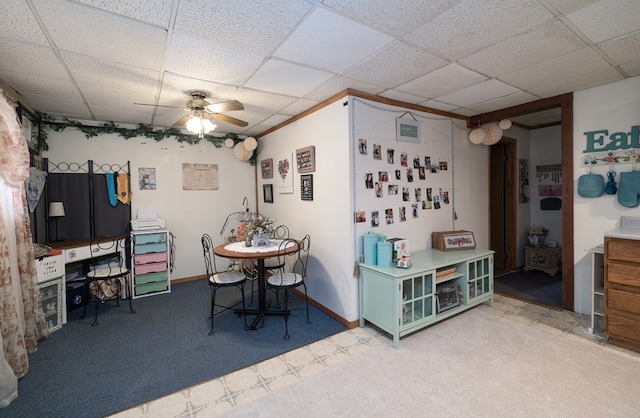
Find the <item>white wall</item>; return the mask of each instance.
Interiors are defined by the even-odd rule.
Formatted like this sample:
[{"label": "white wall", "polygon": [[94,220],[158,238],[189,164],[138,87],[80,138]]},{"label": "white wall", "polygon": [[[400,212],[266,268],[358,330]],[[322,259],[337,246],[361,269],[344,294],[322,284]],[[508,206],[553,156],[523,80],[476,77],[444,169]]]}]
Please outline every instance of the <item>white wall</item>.
[{"label": "white wall", "polygon": [[[171,279],[190,277],[205,274],[200,238],[203,233],[209,233],[216,244],[224,242],[219,233],[225,219],[229,213],[243,209],[242,202],[245,196],[249,199],[251,208],[255,210],[254,169],[249,163],[239,161],[234,157],[233,150],[225,147],[217,148],[207,140],[194,145],[178,142],[172,138],[166,138],[161,141],[138,137],[126,140],[115,134],[103,135],[88,139],[81,132],[71,127],[62,132],[48,131],[49,150],[42,154],[53,162],[75,162],[82,163],[92,159],[95,164],[113,163],[124,164],[129,160],[131,165],[131,195],[132,215],[135,219],[138,207],[157,207],[159,217],[165,218],[167,229],[175,235],[175,267]],[[219,186],[216,191],[182,191],[182,163],[218,164]],[[138,190],[138,169],[142,167],[156,168],[157,190]]]},{"label": "white wall", "polygon": [[[591,308],[590,281],[591,277],[590,254],[585,251],[604,242],[604,232],[616,228],[621,216],[640,216],[640,208],[627,208],[617,203],[617,195],[604,195],[598,198],[582,198],[577,193],[577,182],[580,175],[586,174],[584,163],[586,144],[585,132],[605,129],[612,133],[621,131],[628,132],[631,126],[640,125],[640,76],[585,90],[574,92],[574,129],[573,134],[574,142],[574,187],[576,191],[574,197],[574,249],[575,311],[588,314]],[[619,186],[620,172],[631,171],[631,164],[620,164],[613,167],[618,174],[616,178]],[[606,178],[607,165],[593,167],[593,172],[601,174]]]}]

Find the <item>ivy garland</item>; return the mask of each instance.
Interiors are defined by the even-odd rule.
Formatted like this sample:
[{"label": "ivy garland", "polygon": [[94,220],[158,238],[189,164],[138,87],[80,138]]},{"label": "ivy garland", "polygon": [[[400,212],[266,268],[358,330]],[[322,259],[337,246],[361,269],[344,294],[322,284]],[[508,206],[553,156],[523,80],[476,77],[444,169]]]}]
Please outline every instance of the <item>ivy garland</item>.
[{"label": "ivy garland", "polygon": [[[79,122],[65,118],[60,121],[48,114],[37,112],[36,116],[40,122],[41,126],[39,130],[36,147],[37,151],[50,149],[47,143],[48,134],[44,128],[44,125],[57,132],[61,132],[68,128],[74,128],[82,131],[87,139],[105,134],[117,134],[126,140],[131,138],[140,136],[153,139],[157,142],[172,136],[179,142],[185,142],[193,145],[198,143],[203,139],[211,143],[217,148],[221,148],[226,139],[232,139],[235,145],[244,141],[244,138],[239,138],[235,133],[228,133],[221,137],[205,134],[201,140],[198,135],[192,134],[185,134],[179,129],[174,127],[162,129],[155,129],[150,125],[139,123],[137,129],[124,128],[110,121],[98,126],[85,125]],[[255,149],[249,161],[251,165],[255,165],[257,160],[257,153]]]}]

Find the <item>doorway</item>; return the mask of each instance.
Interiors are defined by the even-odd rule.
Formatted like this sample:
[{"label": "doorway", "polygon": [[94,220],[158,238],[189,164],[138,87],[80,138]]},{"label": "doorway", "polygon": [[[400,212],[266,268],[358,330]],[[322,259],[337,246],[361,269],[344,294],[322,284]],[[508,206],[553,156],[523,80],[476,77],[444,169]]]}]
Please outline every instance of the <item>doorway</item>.
[{"label": "doorway", "polygon": [[514,179],[516,167],[516,141],[509,138],[502,138],[499,142],[490,147],[490,171],[489,192],[490,209],[490,248],[495,251],[494,256],[494,267],[501,270],[512,271],[516,269],[516,184]]}]

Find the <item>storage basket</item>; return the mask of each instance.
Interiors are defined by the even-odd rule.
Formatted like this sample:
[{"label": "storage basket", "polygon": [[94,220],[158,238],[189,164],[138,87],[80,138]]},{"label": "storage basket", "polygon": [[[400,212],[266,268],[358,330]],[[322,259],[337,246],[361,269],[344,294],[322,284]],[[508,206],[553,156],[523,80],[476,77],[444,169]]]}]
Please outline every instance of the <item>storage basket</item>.
[{"label": "storage basket", "polygon": [[603,195],[604,189],[604,176],[597,174],[586,174],[579,177],[578,184],[578,192],[579,196],[589,198],[599,197]]}]

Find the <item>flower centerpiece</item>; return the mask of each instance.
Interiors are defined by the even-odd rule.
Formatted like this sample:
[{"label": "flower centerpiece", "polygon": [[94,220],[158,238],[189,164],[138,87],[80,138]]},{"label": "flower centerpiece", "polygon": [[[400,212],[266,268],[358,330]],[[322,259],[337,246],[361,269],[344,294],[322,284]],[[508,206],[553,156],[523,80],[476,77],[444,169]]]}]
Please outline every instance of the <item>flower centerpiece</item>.
[{"label": "flower centerpiece", "polygon": [[528,239],[529,239],[530,246],[539,248],[543,246],[544,238],[548,232],[548,230],[541,226],[532,226],[529,230],[529,235]]},{"label": "flower centerpiece", "polygon": [[245,235],[247,241],[253,239],[255,245],[260,246],[269,245],[269,238],[273,233],[275,229],[274,222],[276,220],[257,213],[251,216],[251,218],[247,224],[247,228]]}]

